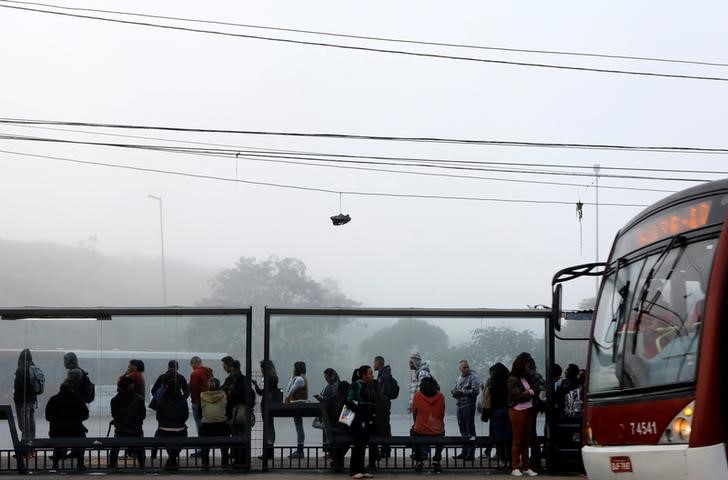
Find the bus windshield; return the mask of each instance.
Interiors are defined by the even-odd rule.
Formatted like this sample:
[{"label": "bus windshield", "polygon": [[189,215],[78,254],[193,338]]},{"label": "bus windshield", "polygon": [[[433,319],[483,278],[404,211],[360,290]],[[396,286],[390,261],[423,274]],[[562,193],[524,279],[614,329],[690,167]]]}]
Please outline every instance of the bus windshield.
[{"label": "bus windshield", "polygon": [[605,276],[596,316],[592,344],[589,381],[589,394],[605,392],[664,386],[695,381],[699,336],[704,308],[704,301],[717,239],[703,240],[688,244],[683,237],[674,237],[663,249],[627,262],[618,261]]}]

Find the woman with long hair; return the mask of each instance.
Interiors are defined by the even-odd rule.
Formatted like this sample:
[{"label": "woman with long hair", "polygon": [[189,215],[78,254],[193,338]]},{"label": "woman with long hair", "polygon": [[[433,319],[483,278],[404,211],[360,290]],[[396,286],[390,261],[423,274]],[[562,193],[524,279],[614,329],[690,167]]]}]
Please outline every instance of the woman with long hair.
[{"label": "woman with long hair", "polygon": [[279,380],[274,363],[270,360],[260,360],[260,366],[261,374],[264,382],[262,387],[256,382],[252,380],[256,392],[261,398],[261,410],[264,420],[264,428],[268,435],[264,440],[264,454],[257,457],[262,460],[266,457],[273,460],[274,454],[273,446],[275,442],[275,426],[273,417],[267,414],[267,410],[273,403],[281,403],[282,399],[282,393],[279,389]]},{"label": "woman with long hair", "polygon": [[376,404],[376,392],[373,381],[373,369],[367,365],[363,365],[357,369],[358,379],[351,385],[346,398],[346,404],[349,409],[355,412],[355,416],[350,428],[352,434],[355,440],[350,462],[350,472],[352,479],[373,478],[372,474],[366,472],[364,461],[366,448],[372,431]]},{"label": "woman with long hair", "polygon": [[[308,400],[308,382],[306,376],[306,364],[302,361],[297,361],[294,364],[291,378],[287,387],[287,393],[284,402],[287,403],[304,402]],[[304,449],[305,435],[302,416],[294,416],[293,419],[297,434],[297,450],[289,455],[289,458],[304,458]]]},{"label": "woman with long hair", "polygon": [[511,451],[512,461],[512,476],[534,476],[539,475],[529,467],[529,447],[535,419],[534,404],[535,390],[534,381],[529,374],[530,367],[533,360],[530,354],[522,351],[513,362],[511,372],[507,380],[509,413],[513,434]]}]

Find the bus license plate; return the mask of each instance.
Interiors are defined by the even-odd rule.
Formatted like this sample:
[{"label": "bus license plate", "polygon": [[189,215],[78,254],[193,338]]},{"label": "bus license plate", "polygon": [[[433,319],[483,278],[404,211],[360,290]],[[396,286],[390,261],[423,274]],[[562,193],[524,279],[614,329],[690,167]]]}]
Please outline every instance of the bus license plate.
[{"label": "bus license plate", "polygon": [[616,456],[610,457],[611,467],[611,471],[614,473],[629,473],[633,472],[630,458],[627,456]]}]

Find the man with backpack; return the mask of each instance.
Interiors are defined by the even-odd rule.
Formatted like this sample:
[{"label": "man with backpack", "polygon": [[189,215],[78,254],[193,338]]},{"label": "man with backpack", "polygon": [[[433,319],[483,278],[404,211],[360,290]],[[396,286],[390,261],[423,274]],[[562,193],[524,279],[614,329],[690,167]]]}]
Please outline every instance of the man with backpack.
[{"label": "man with backpack", "polygon": [[[36,432],[35,415],[35,410],[37,407],[37,396],[43,393],[44,389],[45,378],[42,370],[33,363],[31,351],[26,348],[20,354],[18,361],[18,367],[15,374],[13,399],[15,404],[19,427],[22,433],[22,440],[25,442],[34,440]],[[29,458],[35,457],[35,453],[31,451],[27,454]]]},{"label": "man with backpack", "polygon": [[95,398],[95,386],[90,380],[88,373],[79,366],[77,355],[73,352],[67,352],[63,358],[65,368],[69,371],[66,380],[71,388],[76,392],[87,405],[93,402]]},{"label": "man with backpack", "polygon": [[[376,356],[373,363],[373,367],[377,374],[375,385],[377,395],[376,397],[375,422],[376,432],[379,437],[391,438],[391,426],[390,422],[391,408],[391,402],[399,396],[399,386],[397,380],[392,376],[390,366],[385,364],[385,359],[381,356]],[[379,453],[380,458],[390,458],[390,447],[385,445],[380,448]]]}]

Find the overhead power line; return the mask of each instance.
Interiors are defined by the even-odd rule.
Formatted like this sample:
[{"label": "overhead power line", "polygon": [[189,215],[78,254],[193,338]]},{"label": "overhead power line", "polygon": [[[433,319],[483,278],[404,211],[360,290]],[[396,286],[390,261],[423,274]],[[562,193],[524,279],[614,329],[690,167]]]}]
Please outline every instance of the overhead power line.
[{"label": "overhead power line", "polygon": [[177,21],[275,31],[351,39],[429,46],[521,53],[596,58],[645,61],[692,65],[728,67],[728,63],[641,56],[565,51],[512,48],[479,45],[460,43],[427,41],[397,38],[349,34],[301,29],[219,21],[160,15],[68,6],[43,3],[12,0],[0,0],[4,3],[41,6],[64,10],[80,11]]},{"label": "overhead power line", "polygon": [[[631,151],[690,154],[716,154],[723,155],[728,154],[728,148],[711,148],[676,146],[661,146],[601,144],[512,141],[446,138],[442,137],[415,137],[372,135],[329,133],[290,132],[278,131],[246,130],[178,127],[85,122],[5,118],[0,118],[0,124],[25,125],[52,125],[117,129],[150,130],[178,132],[209,133],[247,135],[299,137],[331,139],[362,140],[435,143],[469,145],[548,148],[600,150]],[[688,181],[702,181],[702,179],[672,179]]]},{"label": "overhead power line", "polygon": [[[17,127],[90,135],[162,141],[174,143],[189,144],[228,148],[231,152],[254,151],[259,151],[263,153],[275,153],[308,156],[315,156],[341,158],[355,158],[379,160],[422,161],[441,163],[452,163],[464,165],[470,164],[479,165],[521,166],[534,167],[579,169],[593,171],[595,166],[591,165],[544,163],[535,163],[470,160],[459,160],[436,158],[365,155],[361,155],[306,151],[285,149],[275,149],[267,147],[256,147],[208,142],[204,142],[138,135],[133,135],[85,130],[57,128],[37,125],[13,125]],[[728,171],[722,170],[675,169],[667,168],[627,167],[620,166],[600,165],[600,170],[634,171],[648,172],[692,174],[719,175],[728,175]],[[672,190],[658,190],[646,189],[646,191],[675,192]],[[577,184],[573,186],[582,186]]]},{"label": "overhead power line", "polygon": [[430,53],[388,49],[302,40],[227,32],[137,21],[107,18],[91,15],[84,15],[5,4],[0,4],[0,8],[3,8],[68,17],[102,21],[122,24],[157,28],[215,35],[303,45],[341,49],[429,58],[475,62],[515,66],[567,70],[626,75],[683,79],[718,81],[728,81],[726,77],[679,74],[587,67],[531,62],[522,62]]},{"label": "overhead power line", "polygon": [[[13,135],[2,135],[2,139],[42,142],[76,144],[149,150],[212,156],[237,157],[245,153],[248,159],[256,156],[255,160],[268,159],[311,160],[322,162],[349,163],[372,165],[384,165],[406,167],[415,167],[472,171],[482,171],[506,173],[540,175],[594,177],[592,173],[570,172],[565,171],[501,168],[482,166],[459,165],[456,161],[425,159],[420,159],[421,163],[415,163],[418,159],[403,157],[373,157],[354,155],[336,155],[345,158],[355,157],[362,159],[370,158],[381,159],[393,158],[399,160],[392,162],[357,160],[349,160],[327,156],[323,158],[310,156],[288,155],[275,152],[262,152],[254,150],[207,149],[199,148],[150,145],[127,144],[60,139],[45,137],[33,137]],[[612,178],[646,180],[704,182],[710,180],[695,178],[685,178],[607,174],[599,174],[603,178]]]},{"label": "overhead power line", "polygon": [[[399,170],[379,168],[368,166],[355,166],[350,164],[358,164],[406,167],[426,167],[440,169],[451,169],[481,171],[492,171],[486,168],[457,167],[447,165],[427,164],[391,163],[356,161],[351,161],[329,158],[308,157],[282,154],[273,152],[264,152],[253,150],[215,150],[195,148],[140,144],[123,144],[22,136],[4,134],[0,134],[0,140],[12,140],[38,142],[46,142],[142,150],[157,151],[169,153],[198,155],[249,160],[259,162],[330,168],[388,173],[460,179],[472,179],[515,183],[590,188],[592,185],[574,183],[516,179],[470,175],[458,175],[439,172],[435,173],[409,170]],[[675,193],[675,190],[618,186],[601,185],[600,188],[605,189],[632,191],[642,191],[666,193]],[[506,173],[529,173],[531,172],[510,170]],[[369,158],[364,156],[356,156],[360,158]],[[315,161],[324,163],[311,163]]]},{"label": "overhead power line", "polygon": [[[230,182],[260,186],[291,189],[341,195],[382,197],[472,201],[511,203],[530,204],[548,204],[573,206],[574,202],[550,200],[509,199],[494,197],[483,197],[413,194],[384,192],[348,191],[270,182],[253,181],[219,176],[187,173],[178,171],[157,169],[92,161],[87,161],[62,157],[4,150],[0,150],[0,153],[29,157],[40,158],[71,163],[104,167],[193,178]],[[639,204],[599,202],[599,206],[628,207],[646,207],[647,205]],[[594,205],[594,203],[581,202],[585,205]]]}]

